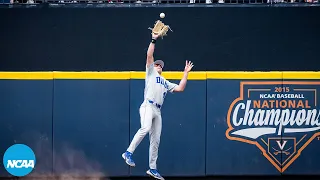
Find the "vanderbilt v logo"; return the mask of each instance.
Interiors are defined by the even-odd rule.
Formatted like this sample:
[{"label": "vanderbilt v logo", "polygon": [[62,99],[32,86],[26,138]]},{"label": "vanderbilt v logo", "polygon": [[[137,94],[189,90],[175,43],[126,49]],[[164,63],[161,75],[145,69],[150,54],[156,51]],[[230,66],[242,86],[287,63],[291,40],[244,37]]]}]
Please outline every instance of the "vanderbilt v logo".
[{"label": "vanderbilt v logo", "polygon": [[283,150],[287,142],[288,141],[283,141],[283,144],[281,144],[279,140],[277,141],[276,141],[281,151],[282,150]]}]

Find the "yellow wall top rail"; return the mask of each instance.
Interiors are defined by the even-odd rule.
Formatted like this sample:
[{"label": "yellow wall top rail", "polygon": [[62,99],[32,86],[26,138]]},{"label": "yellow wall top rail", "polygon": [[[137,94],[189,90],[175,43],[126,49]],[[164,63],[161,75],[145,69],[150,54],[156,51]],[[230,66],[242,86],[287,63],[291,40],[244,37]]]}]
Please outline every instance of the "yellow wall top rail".
[{"label": "yellow wall top rail", "polygon": [[[140,79],[145,79],[145,72],[141,71],[130,71],[118,72],[114,71],[110,72],[91,72],[87,71],[77,72],[66,72],[54,71],[52,72],[0,72],[0,79],[32,79],[36,80],[65,79],[96,79],[117,80]],[[301,71],[269,71],[271,72],[253,71],[249,72],[245,71],[191,71],[189,75],[188,79],[193,80],[219,79],[320,79],[320,71],[315,72],[307,71],[299,72]],[[183,75],[183,72],[167,71],[162,73],[166,79],[177,80],[181,79]]]}]

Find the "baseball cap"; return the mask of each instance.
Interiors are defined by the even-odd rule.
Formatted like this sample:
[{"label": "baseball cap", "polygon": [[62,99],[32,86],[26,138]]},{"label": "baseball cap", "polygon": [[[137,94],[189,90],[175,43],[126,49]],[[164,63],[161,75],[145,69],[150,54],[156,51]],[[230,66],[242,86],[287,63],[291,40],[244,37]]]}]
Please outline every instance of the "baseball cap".
[{"label": "baseball cap", "polygon": [[157,60],[153,63],[156,64],[160,64],[163,69],[164,67],[164,62],[161,60]]}]

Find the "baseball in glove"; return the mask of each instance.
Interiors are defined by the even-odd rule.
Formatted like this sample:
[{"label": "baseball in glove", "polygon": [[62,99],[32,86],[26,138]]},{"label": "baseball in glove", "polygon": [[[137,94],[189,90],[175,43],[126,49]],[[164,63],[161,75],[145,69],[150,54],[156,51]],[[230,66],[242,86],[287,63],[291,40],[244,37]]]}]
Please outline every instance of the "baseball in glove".
[{"label": "baseball in glove", "polygon": [[159,35],[159,37],[167,36],[167,33],[169,29],[172,31],[170,27],[168,26],[170,25],[165,25],[162,21],[158,20],[155,23],[153,28],[149,28],[151,27],[147,28],[153,31],[151,32],[157,35]]}]

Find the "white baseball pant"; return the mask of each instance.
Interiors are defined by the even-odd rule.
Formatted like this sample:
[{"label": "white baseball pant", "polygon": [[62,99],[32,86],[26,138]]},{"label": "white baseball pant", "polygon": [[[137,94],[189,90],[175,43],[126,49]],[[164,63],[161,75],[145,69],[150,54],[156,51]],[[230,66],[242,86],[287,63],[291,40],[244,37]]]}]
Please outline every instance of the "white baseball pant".
[{"label": "white baseball pant", "polygon": [[149,165],[150,169],[157,169],[157,164],[156,164],[158,156],[158,148],[160,143],[160,139],[162,127],[162,120],[161,113],[160,109],[155,106],[154,105],[147,102],[145,102],[140,108],[139,110],[140,114],[140,119],[141,127],[136,133],[130,145],[127,150],[128,151],[132,153],[134,153],[135,150],[148,132],[149,134],[150,141],[149,150]]}]

